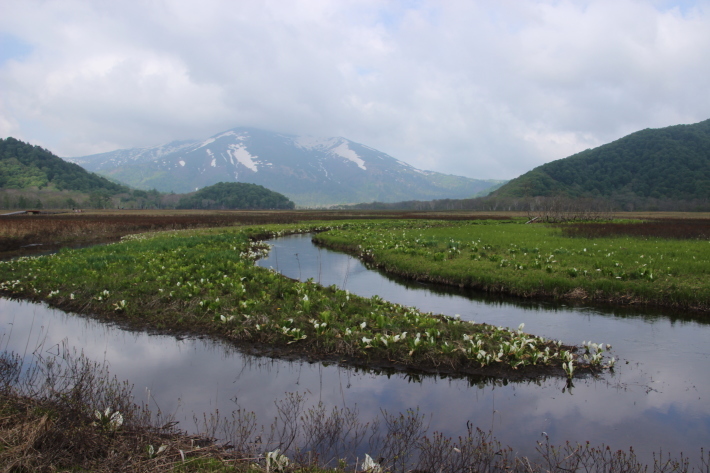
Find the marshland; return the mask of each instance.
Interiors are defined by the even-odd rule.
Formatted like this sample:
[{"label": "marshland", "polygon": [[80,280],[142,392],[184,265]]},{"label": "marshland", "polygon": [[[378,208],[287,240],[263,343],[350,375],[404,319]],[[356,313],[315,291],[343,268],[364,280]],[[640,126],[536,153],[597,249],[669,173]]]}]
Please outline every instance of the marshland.
[{"label": "marshland", "polygon": [[[371,453],[387,470],[433,469],[423,458],[439,458],[446,471],[457,471],[450,454],[463,446],[525,472],[525,456],[539,469],[544,461],[555,463],[550,447],[571,441],[568,459],[603,462],[604,450],[590,451],[607,443],[628,462],[653,465],[653,453],[672,453],[676,471],[702,464],[710,419],[703,397],[705,381],[697,377],[709,356],[703,342],[707,334],[707,221],[693,219],[683,237],[653,234],[647,221],[556,225],[527,224],[517,216],[494,219],[463,215],[425,219],[404,215],[311,215],[303,213],[265,215],[226,213],[219,229],[197,217],[180,227],[173,216],[148,228],[114,225],[103,241],[124,237],[118,242],[81,249],[64,248],[51,255],[8,260],[0,264],[0,279],[4,296],[33,302],[4,301],[5,350],[18,352],[32,340],[32,353],[46,353],[49,346],[89,346],[82,336],[97,337],[114,374],[133,383],[135,393],[150,385],[153,406],[174,414],[183,429],[235,443],[207,419],[216,408],[243,429],[246,421],[239,413],[255,411],[255,425],[266,425],[289,405],[291,420],[312,409],[325,409],[318,419],[332,419],[336,408],[356,410],[358,423],[381,422],[378,440],[347,447],[353,456],[340,458],[336,448],[318,450],[318,458],[304,456],[310,444],[280,439],[257,446],[257,426],[242,440],[243,456],[264,467],[267,453],[278,448],[292,460],[351,468]],[[68,233],[53,236],[57,246],[93,238],[91,231]],[[392,275],[405,276],[404,300],[393,300]],[[409,429],[410,452],[386,450]],[[359,279],[375,278],[373,293],[360,293]],[[494,453],[486,449],[495,437],[502,444]],[[46,309],[40,302],[89,319]],[[420,301],[441,297],[432,308]],[[348,254],[331,252],[323,247],[345,250]],[[207,413],[201,424],[191,419]],[[87,356],[101,358],[101,349]]]}]

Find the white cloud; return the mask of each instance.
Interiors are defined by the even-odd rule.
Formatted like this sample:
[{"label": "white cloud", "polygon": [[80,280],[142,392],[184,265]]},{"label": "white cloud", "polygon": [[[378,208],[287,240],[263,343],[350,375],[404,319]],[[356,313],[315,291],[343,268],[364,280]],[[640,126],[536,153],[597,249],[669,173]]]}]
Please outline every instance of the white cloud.
[{"label": "white cloud", "polygon": [[42,145],[65,157],[128,147],[157,145],[174,139],[202,138],[242,124],[284,132],[346,137],[379,149],[418,167],[481,178],[512,178],[538,165],[604,143],[643,128],[695,122],[710,117],[710,97],[706,84],[710,69],[705,53],[710,47],[710,2],[608,1],[471,2],[467,1],[247,1],[95,2],[5,1],[0,26],[3,44],[23,45],[21,53],[4,55],[0,68],[0,133]]}]

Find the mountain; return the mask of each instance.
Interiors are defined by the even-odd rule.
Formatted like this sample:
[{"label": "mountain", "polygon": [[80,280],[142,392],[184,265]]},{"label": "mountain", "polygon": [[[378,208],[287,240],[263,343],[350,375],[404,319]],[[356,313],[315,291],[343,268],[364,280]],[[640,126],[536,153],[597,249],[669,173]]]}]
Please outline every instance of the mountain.
[{"label": "mountain", "polygon": [[222,182],[203,188],[198,191],[182,197],[175,208],[182,209],[295,209],[295,204],[283,195],[269,190],[259,185],[244,183],[227,183]]},{"label": "mountain", "polygon": [[617,199],[653,199],[687,201],[708,199],[710,195],[710,119],[691,125],[679,125],[656,129],[647,129],[633,133],[611,143],[542,165],[509,182],[492,194],[499,197],[562,196],[569,197],[599,197]]},{"label": "mountain", "polygon": [[223,181],[240,182],[258,184],[285,195],[301,206],[307,206],[379,201],[388,202],[417,199],[456,198],[470,197],[492,187],[500,181],[485,181],[421,170],[372,148],[340,137],[330,138],[317,138],[274,133],[253,128],[239,127],[213,136],[205,140],[176,141],[165,145],[150,148],[122,150],[70,159],[87,169],[139,188],[147,189],[154,188],[162,191],[189,192]]},{"label": "mountain", "polygon": [[114,183],[105,178],[88,172],[79,165],[65,161],[45,149],[9,137],[5,139],[0,139],[0,189],[26,189],[33,188],[78,191],[86,193],[101,191],[113,193],[124,192],[128,190],[125,186]]}]

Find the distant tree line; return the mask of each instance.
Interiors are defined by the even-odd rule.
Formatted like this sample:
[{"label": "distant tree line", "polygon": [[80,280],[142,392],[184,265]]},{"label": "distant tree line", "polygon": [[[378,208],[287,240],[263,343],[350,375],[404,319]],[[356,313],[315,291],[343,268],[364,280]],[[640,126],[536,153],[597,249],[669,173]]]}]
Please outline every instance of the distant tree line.
[{"label": "distant tree line", "polygon": [[428,201],[409,201],[390,203],[377,202],[338,206],[335,208],[350,209],[377,210],[443,211],[455,211],[460,210],[493,212],[498,211],[541,212],[548,210],[555,213],[559,209],[567,209],[571,212],[576,212],[582,209],[592,213],[607,213],[613,211],[683,211],[692,212],[699,211],[706,212],[710,211],[710,198],[685,200],[642,198],[632,194],[616,194],[610,198],[572,198],[564,196],[512,197],[490,196],[467,199],[444,199]]},{"label": "distant tree line", "polygon": [[114,209],[122,208],[127,209],[147,209],[174,208],[176,200],[174,196],[158,193],[157,197],[149,192],[137,190],[119,194],[115,194],[99,190],[86,193],[78,191],[30,188],[26,189],[12,189],[2,188],[0,192],[0,209],[18,210],[39,209],[68,209],[81,208]]},{"label": "distant tree line", "polygon": [[254,184],[230,183],[229,186],[251,186],[243,194],[220,190],[215,193],[208,187],[197,193],[189,194],[162,193],[154,189],[146,191],[136,189],[116,194],[100,189],[87,193],[76,191],[31,188],[25,189],[0,189],[0,209],[15,210],[44,209],[72,209],[76,208],[111,209],[281,209],[293,209],[296,205],[284,196]]}]

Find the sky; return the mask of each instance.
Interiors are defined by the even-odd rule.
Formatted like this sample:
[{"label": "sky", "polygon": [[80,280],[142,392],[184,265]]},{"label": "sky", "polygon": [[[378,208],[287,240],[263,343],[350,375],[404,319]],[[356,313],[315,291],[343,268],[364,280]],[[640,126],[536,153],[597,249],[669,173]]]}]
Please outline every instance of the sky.
[{"label": "sky", "polygon": [[418,168],[482,179],[510,179],[544,163],[613,141],[634,131],[697,122],[710,118],[710,0],[685,1],[441,0],[140,0],[56,0],[0,0],[0,137],[10,136],[46,148],[62,157],[75,157],[123,148],[150,147],[181,139],[202,139],[237,126],[252,126],[276,132],[323,137],[341,136],[385,152]]}]

